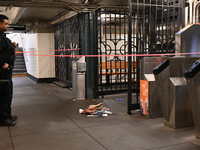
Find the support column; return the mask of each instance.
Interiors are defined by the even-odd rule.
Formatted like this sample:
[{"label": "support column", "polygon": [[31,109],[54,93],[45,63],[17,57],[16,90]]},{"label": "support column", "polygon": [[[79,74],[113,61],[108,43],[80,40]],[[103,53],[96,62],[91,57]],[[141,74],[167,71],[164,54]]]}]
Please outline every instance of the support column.
[{"label": "support column", "polygon": [[[95,12],[91,12],[87,13],[83,13],[82,15],[83,23],[84,24],[83,27],[85,29],[82,29],[83,33],[82,34],[82,54],[85,55],[95,55],[97,54],[96,50],[97,52],[96,43],[96,37],[95,33],[97,32],[94,32],[96,28],[95,19]],[[97,74],[96,72],[97,70],[95,66],[97,58],[93,57],[86,57],[86,64],[87,68],[86,77],[86,98],[90,99],[95,98],[95,91],[96,79],[94,79]]]}]

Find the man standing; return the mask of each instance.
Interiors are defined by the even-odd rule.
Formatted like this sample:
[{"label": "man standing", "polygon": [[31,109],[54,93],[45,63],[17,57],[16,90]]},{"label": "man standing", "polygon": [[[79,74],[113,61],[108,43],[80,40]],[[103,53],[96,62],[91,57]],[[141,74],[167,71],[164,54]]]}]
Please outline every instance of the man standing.
[{"label": "man standing", "polygon": [[13,92],[12,72],[13,66],[14,68],[15,54],[15,48],[13,44],[5,35],[4,32],[7,31],[7,30],[9,26],[9,22],[8,17],[4,15],[0,15],[0,126],[13,126],[16,124],[17,116],[15,116],[11,115],[11,107]]}]

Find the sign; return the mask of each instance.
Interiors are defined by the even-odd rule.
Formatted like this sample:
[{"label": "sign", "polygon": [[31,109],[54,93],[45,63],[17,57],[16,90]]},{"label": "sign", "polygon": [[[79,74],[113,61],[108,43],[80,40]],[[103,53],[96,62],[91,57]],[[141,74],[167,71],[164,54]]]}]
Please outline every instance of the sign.
[{"label": "sign", "polygon": [[140,80],[140,109],[142,110],[140,110],[142,114],[147,115],[148,115],[148,104],[149,98],[148,100],[149,94],[149,88],[148,81],[144,80]]}]

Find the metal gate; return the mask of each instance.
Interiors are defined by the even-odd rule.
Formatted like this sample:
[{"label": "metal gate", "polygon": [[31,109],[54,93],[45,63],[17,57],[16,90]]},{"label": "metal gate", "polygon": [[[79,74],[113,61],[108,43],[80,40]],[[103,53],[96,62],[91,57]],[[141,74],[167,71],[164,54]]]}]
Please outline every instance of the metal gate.
[{"label": "metal gate", "polygon": [[[128,72],[128,59],[127,55],[128,38],[128,29],[127,22],[128,24],[127,13],[128,13],[126,9],[102,9],[97,12],[98,20],[98,55],[102,56],[98,58],[98,71],[99,91],[99,95],[103,95],[126,91],[128,87],[127,84],[128,80],[127,76]],[[133,86],[135,83],[135,74],[133,74],[132,76]]]},{"label": "metal gate", "polygon": [[[99,81],[98,94],[103,95],[127,91],[128,89],[128,57],[131,57],[132,62],[129,65],[131,65],[131,92],[139,93],[139,64],[141,57],[145,57],[141,54],[151,54],[151,56],[156,56],[153,54],[166,54],[175,52],[175,33],[181,29],[184,24],[184,1],[180,0],[136,0],[131,2],[132,11],[131,14],[131,28],[128,24],[129,20],[128,13],[130,13],[128,9],[102,9],[98,10],[97,14],[98,29],[97,27],[98,35],[98,55],[102,56],[98,58],[98,83]],[[128,32],[130,27],[131,29],[131,51],[131,56],[128,50]]]},{"label": "metal gate", "polygon": [[[66,84],[71,87],[72,85],[72,60],[74,59],[73,55],[78,55],[79,53],[79,44],[79,27],[78,18],[79,17],[75,16],[68,19],[67,18],[64,22],[55,25],[55,41],[56,55],[58,55],[61,57],[57,57],[55,58],[56,78],[57,80],[62,82]],[[63,57],[63,55],[71,55],[71,57]]]}]

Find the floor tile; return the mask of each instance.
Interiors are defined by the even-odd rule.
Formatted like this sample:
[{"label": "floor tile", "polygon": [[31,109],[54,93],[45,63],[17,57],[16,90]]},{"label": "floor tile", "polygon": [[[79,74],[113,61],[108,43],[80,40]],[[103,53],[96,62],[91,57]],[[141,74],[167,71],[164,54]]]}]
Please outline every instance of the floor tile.
[{"label": "floor tile", "polygon": [[13,150],[14,149],[10,138],[0,138],[0,150]]},{"label": "floor tile", "polygon": [[191,143],[183,143],[175,145],[170,145],[166,147],[161,147],[155,148],[152,150],[199,150],[200,148],[200,146],[195,145]]},{"label": "floor tile", "polygon": [[18,116],[18,120],[16,126],[10,129],[11,131],[12,136],[17,136],[21,135],[37,133],[51,131],[57,131],[71,129],[77,128],[77,125],[64,114],[58,110],[53,110],[55,111],[44,113],[37,113],[26,115],[26,114]]},{"label": "floor tile", "polygon": [[96,127],[92,127],[84,128],[88,133],[101,143],[108,149],[110,150],[119,149],[124,149],[128,150],[137,149],[135,150],[141,149],[145,150],[146,149],[152,149],[158,147],[166,147],[172,145],[176,145],[178,144],[192,141],[196,139],[190,127],[187,132],[184,134],[179,134],[183,132],[183,130],[178,130],[172,129],[163,125],[156,125],[155,122],[153,126],[149,126],[149,124],[145,124],[143,120],[140,122],[119,123],[117,124],[106,124]]},{"label": "floor tile", "polygon": [[91,137],[86,133],[80,129],[74,129],[72,130],[66,130],[55,132],[48,132],[37,134],[33,134],[22,136],[13,137],[13,139],[15,150],[27,150],[28,147],[28,150],[105,150],[105,148],[97,141]]},{"label": "floor tile", "polygon": [[4,138],[7,137],[5,138],[10,137],[9,130],[9,128],[7,127],[1,126],[0,129],[0,138]]}]

